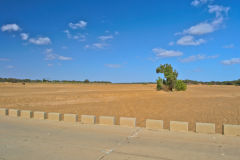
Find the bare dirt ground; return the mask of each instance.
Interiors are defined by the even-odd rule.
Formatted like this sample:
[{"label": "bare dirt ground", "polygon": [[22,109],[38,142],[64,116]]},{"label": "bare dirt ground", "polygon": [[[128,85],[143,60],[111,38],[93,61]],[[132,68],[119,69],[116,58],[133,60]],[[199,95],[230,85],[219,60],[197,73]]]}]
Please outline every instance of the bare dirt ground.
[{"label": "bare dirt ground", "polygon": [[110,116],[116,116],[118,124],[120,116],[131,117],[136,117],[138,126],[145,127],[145,118],[157,119],[164,120],[164,128],[169,129],[169,120],[188,121],[189,123],[190,130],[195,131],[195,122],[203,122],[216,123],[216,129],[218,133],[222,133],[222,124],[240,124],[240,87],[234,86],[218,86],[196,85],[189,85],[187,91],[183,92],[175,92],[155,91],[155,85],[149,84],[150,85],[139,84],[46,84],[36,83],[23,85],[20,83],[16,84],[8,83],[0,83],[0,107],[22,109],[37,111],[68,113],[96,115],[97,117],[101,115]]}]

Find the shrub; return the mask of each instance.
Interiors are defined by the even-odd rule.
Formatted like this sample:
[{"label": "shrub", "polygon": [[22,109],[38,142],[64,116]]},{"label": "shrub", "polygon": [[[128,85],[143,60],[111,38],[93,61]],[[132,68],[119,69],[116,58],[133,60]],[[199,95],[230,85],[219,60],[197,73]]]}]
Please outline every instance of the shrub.
[{"label": "shrub", "polygon": [[175,88],[177,91],[185,91],[187,89],[187,85],[181,80],[177,80]]},{"label": "shrub", "polygon": [[86,80],[85,78],[84,83],[90,83],[90,82],[87,78]]},{"label": "shrub", "polygon": [[163,84],[163,80],[159,77],[157,80],[157,88],[156,88],[158,91],[162,89]]}]

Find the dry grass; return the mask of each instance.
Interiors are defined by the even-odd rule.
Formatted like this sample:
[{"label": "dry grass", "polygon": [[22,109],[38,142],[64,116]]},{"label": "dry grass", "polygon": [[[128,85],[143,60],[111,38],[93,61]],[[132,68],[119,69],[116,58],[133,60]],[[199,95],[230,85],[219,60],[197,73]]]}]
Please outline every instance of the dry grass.
[{"label": "dry grass", "polygon": [[37,84],[39,83],[22,85],[23,84],[0,83],[0,107],[36,110],[50,112],[85,114],[113,116],[116,116],[118,122],[119,117],[122,116],[137,117],[137,126],[145,126],[145,119],[150,118],[164,120],[164,128],[168,128],[170,120],[188,121],[190,126],[190,130],[195,130],[195,122],[205,122],[216,123],[217,132],[221,132],[222,128],[222,124],[226,123],[233,124],[240,124],[240,87],[234,86],[217,86],[195,85],[188,86],[188,90],[184,92],[173,92],[155,91],[155,85],[129,84]]}]

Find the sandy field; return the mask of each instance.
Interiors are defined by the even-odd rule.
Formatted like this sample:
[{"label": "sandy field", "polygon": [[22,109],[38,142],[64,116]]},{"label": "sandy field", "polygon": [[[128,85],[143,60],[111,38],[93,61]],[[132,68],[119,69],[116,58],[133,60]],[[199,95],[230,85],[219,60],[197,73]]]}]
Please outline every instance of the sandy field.
[{"label": "sandy field", "polygon": [[175,92],[155,91],[155,85],[151,84],[146,85],[142,84],[46,84],[36,83],[23,85],[20,83],[15,84],[11,83],[0,83],[0,107],[22,109],[37,111],[68,113],[96,115],[98,120],[98,116],[102,115],[109,116],[116,116],[118,125],[120,116],[131,117],[137,117],[137,125],[143,127],[145,126],[145,119],[157,119],[164,120],[164,128],[169,129],[169,120],[188,121],[189,123],[190,130],[195,131],[195,122],[203,122],[216,123],[216,129],[218,133],[222,133],[222,124],[240,124],[240,87],[234,86],[218,86],[196,85],[189,85],[187,91]]}]

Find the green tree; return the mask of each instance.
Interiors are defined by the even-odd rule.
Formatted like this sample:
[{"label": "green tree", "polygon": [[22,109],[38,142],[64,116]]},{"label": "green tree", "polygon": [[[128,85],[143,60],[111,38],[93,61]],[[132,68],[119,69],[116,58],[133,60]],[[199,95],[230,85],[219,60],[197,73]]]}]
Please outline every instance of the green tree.
[{"label": "green tree", "polygon": [[165,78],[165,82],[168,87],[169,90],[172,91],[174,91],[172,90],[176,87],[175,86],[177,79],[178,74],[176,70],[173,70],[172,66],[170,65],[172,64],[163,64],[165,65],[160,65],[158,68],[157,66],[156,73],[163,73]]}]

